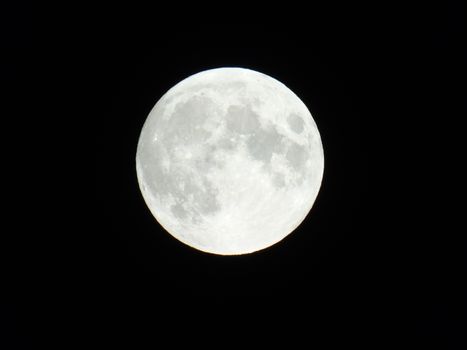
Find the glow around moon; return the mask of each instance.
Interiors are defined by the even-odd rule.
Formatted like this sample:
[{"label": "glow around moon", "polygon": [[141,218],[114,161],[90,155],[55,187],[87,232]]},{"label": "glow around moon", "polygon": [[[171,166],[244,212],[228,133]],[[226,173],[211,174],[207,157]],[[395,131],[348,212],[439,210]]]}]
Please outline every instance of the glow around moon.
[{"label": "glow around moon", "polygon": [[323,149],[318,129],[305,104],[289,89],[277,80],[255,71],[239,68],[220,68],[201,72],[185,79],[169,90],[157,103],[150,113],[141,132],[136,155],[136,166],[139,185],[145,201],[155,218],[170,234],[187,245],[206,252],[225,255],[250,253],[273,245],[291,233],[304,219],[309,212],[317,196],[322,180],[324,164]]}]

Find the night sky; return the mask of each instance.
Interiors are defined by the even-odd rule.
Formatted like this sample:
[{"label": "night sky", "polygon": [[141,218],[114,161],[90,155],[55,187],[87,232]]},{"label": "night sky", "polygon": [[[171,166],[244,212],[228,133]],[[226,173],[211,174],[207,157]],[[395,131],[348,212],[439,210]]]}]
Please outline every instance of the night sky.
[{"label": "night sky", "polygon": [[[466,21],[457,5],[416,11],[393,11],[360,7],[294,9],[241,7],[229,9],[186,9],[182,18],[174,8],[89,10],[70,34],[52,43],[54,58],[44,59],[47,46],[39,44],[40,34],[19,46],[17,40],[35,28],[13,31],[7,47],[37,54],[50,70],[36,64],[26,65],[30,56],[14,55],[5,67],[12,86],[12,110],[17,111],[26,86],[61,91],[54,95],[37,88],[40,98],[59,102],[62,118],[52,119],[53,130],[68,130],[72,136],[50,141],[54,165],[63,164],[62,174],[81,185],[75,199],[53,200],[55,217],[53,226],[42,222],[54,238],[41,240],[12,232],[17,262],[8,269],[19,292],[2,303],[5,339],[20,348],[28,348],[50,333],[39,331],[40,324],[59,324],[82,340],[89,335],[107,342],[156,345],[173,330],[181,332],[170,340],[177,342],[189,336],[202,345],[220,337],[224,343],[247,344],[245,336],[260,339],[294,339],[312,347],[319,336],[330,342],[350,340],[368,341],[371,335],[377,336],[376,346],[409,337],[410,344],[437,341],[447,349],[461,348],[460,330],[465,328],[465,294],[460,282],[465,275],[465,239],[445,216],[451,202],[443,198],[449,184],[450,163],[443,149],[457,138],[442,143],[437,135],[447,135],[455,119],[466,117],[460,108],[459,67],[465,52],[459,44]],[[321,135],[326,160],[322,188],[308,217],[292,234],[268,249],[244,256],[218,256],[197,251],[177,241],[160,227],[149,211],[138,188],[135,167],[136,144],[145,119],[157,100],[177,82],[201,70],[228,66],[243,67],[265,73],[281,81],[299,96],[313,115]],[[64,192],[64,176],[47,176],[49,191]],[[68,166],[69,153],[78,156],[80,166]],[[34,116],[47,118],[51,110],[39,109]],[[32,246],[43,247],[49,254],[39,254]],[[51,317],[44,304],[61,316]],[[33,99],[23,107],[32,111]],[[42,290],[41,297],[30,290]]]}]

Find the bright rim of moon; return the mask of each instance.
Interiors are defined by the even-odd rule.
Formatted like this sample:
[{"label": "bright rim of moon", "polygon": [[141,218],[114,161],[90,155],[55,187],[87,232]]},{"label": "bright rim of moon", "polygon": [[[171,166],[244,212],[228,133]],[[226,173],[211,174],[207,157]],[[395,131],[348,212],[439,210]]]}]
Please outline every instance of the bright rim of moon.
[{"label": "bright rim of moon", "polygon": [[246,254],[266,248],[280,241],[294,230],[304,219],[309,212],[317,196],[322,180],[324,165],[323,149],[318,129],[307,107],[293,92],[280,82],[262,73],[242,68],[220,68],[201,72],[185,79],[169,90],[157,103],[148,116],[139,139],[136,160],[138,182],[145,201],[155,218],[169,233],[182,242],[201,251],[224,255]]}]

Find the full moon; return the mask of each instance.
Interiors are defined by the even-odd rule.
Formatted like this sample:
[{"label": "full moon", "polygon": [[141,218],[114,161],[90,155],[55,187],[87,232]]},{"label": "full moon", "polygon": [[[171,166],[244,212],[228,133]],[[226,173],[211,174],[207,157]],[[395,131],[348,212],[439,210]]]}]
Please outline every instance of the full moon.
[{"label": "full moon", "polygon": [[161,226],[178,240],[201,251],[223,255],[236,255],[250,253],[266,248],[280,241],[300,225],[312,208],[321,185],[324,167],[323,147],[317,126],[305,104],[286,86],[272,77],[252,70],[240,68],[219,68],[200,72],[185,79],[174,86],[157,102],[144,123],[137,146],[136,169],[140,190],[149,209]]}]

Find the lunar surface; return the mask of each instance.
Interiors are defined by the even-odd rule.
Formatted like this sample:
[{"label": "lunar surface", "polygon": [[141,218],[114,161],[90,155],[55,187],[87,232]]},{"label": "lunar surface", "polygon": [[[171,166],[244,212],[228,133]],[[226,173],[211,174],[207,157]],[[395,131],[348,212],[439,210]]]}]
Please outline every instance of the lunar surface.
[{"label": "lunar surface", "polygon": [[324,165],[323,149],[318,129],[307,107],[293,92],[280,82],[262,73],[242,68],[220,68],[204,71],[191,76],[171,88],[157,103],[148,116],[141,133],[137,149],[136,168],[140,188],[145,201],[156,220],[173,236],[185,244],[205,252],[224,255],[234,255],[254,252],[273,245],[291,233],[304,219],[309,212],[317,196],[322,180]]}]

